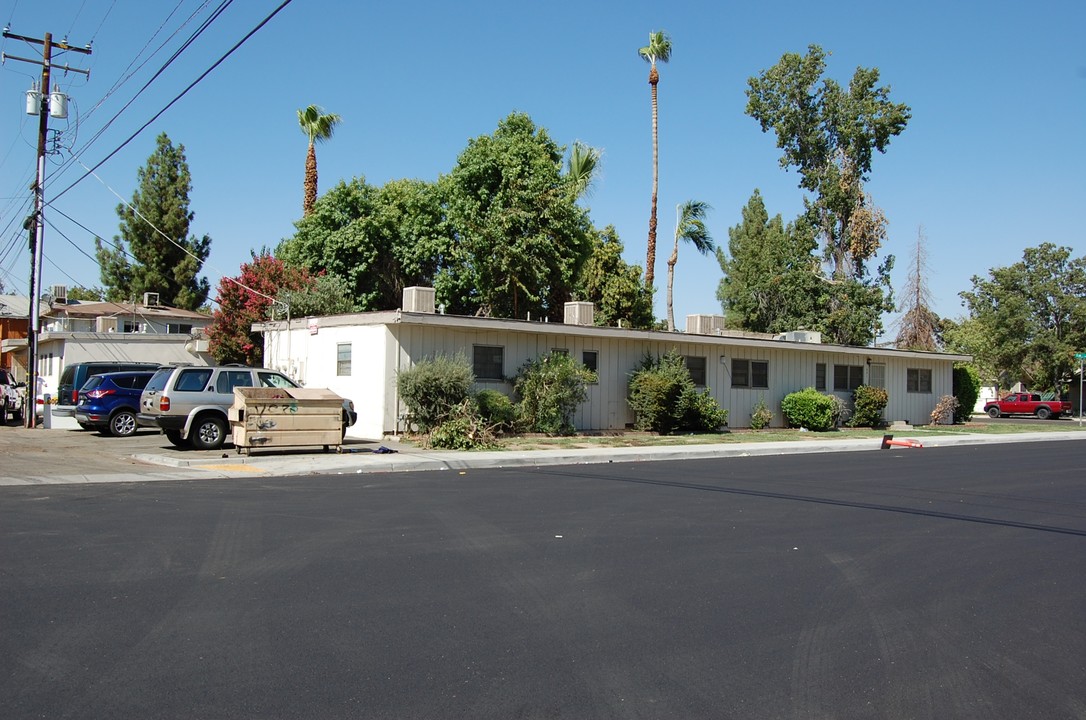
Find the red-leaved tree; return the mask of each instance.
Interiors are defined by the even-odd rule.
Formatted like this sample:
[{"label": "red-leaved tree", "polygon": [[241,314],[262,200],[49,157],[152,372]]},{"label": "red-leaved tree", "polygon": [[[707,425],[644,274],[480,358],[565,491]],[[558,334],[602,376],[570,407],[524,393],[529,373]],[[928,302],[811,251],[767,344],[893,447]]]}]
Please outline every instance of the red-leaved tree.
[{"label": "red-leaved tree", "polygon": [[240,275],[234,278],[224,277],[219,282],[216,300],[218,306],[213,313],[213,322],[208,328],[210,352],[218,363],[236,362],[258,367],[263,365],[263,343],[261,335],[252,331],[252,324],[268,320],[272,299],[283,290],[302,290],[314,282],[307,269],[288,266],[265,250],[259,255],[253,252],[253,260],[242,265]]}]

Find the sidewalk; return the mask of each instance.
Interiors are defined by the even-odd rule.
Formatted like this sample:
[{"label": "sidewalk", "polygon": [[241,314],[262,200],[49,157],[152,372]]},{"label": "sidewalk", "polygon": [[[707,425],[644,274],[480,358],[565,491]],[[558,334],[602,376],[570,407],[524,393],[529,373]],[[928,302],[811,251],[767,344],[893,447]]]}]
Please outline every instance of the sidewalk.
[{"label": "sidewalk", "polygon": [[[173,449],[158,433],[141,433],[132,438],[107,438],[76,430],[29,430],[0,427],[0,485],[72,484],[306,475],[434,471],[464,471],[475,469],[702,459],[812,453],[874,451],[891,453],[922,452],[927,448],[1022,442],[1058,442],[1086,440],[1086,432],[1043,432],[1008,434],[964,434],[923,437],[924,448],[892,447],[884,451],[878,438],[838,439],[830,436],[800,441],[717,443],[698,445],[621,447],[474,452],[426,450],[388,438],[382,441],[364,441],[349,438],[342,453],[323,453],[307,449],[258,452],[245,457],[228,448],[216,452]],[[909,439],[908,432],[896,432],[895,439]]]}]

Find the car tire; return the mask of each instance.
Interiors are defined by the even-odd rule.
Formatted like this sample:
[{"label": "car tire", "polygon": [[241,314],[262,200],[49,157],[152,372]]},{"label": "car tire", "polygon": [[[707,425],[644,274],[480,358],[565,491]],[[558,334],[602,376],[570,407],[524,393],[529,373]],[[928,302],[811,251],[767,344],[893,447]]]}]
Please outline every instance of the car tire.
[{"label": "car tire", "polygon": [[1049,408],[1045,407],[1039,407],[1036,411],[1036,417],[1041,420],[1046,420],[1050,418],[1052,414],[1052,412]]},{"label": "car tire", "polygon": [[987,413],[991,418],[995,419],[1000,417],[1001,413],[998,407],[993,406],[993,407],[988,408]]},{"label": "car tire", "polygon": [[6,400],[0,399],[0,425],[6,425],[8,418],[8,413],[6,405]]},{"label": "car tire", "polygon": [[185,448],[189,447],[189,443],[183,436],[181,430],[165,430],[164,433],[171,444],[179,448]]},{"label": "car tire", "polygon": [[197,418],[192,427],[190,434],[190,439],[194,448],[200,450],[216,450],[222,447],[226,441],[227,425],[223,419],[212,415],[206,415]]},{"label": "car tire", "polygon": [[109,433],[115,437],[129,437],[135,434],[138,427],[134,411],[123,409],[114,413],[109,422],[108,429]]}]

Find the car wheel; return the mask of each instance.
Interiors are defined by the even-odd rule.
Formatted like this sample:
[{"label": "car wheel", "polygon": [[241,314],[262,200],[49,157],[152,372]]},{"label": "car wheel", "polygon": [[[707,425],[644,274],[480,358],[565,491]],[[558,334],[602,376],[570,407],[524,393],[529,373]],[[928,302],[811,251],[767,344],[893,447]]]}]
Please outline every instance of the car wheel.
[{"label": "car wheel", "polygon": [[1036,411],[1036,415],[1038,419],[1042,420],[1046,420],[1050,418],[1052,413],[1050,409],[1046,407],[1039,407]]},{"label": "car wheel", "polygon": [[993,406],[987,410],[987,414],[992,418],[1000,418],[1000,411],[998,407]]},{"label": "car wheel", "polygon": [[197,419],[193,426],[191,434],[191,441],[194,448],[202,450],[215,450],[221,448],[225,442],[227,429],[225,421],[215,416],[206,415]]},{"label": "car wheel", "polygon": [[128,437],[134,434],[138,428],[135,415],[131,410],[122,410],[117,412],[111,417],[108,428],[110,433],[116,437]]},{"label": "car wheel", "polygon": [[164,432],[170,443],[179,448],[185,448],[189,446],[189,442],[185,440],[180,430],[165,430]]}]

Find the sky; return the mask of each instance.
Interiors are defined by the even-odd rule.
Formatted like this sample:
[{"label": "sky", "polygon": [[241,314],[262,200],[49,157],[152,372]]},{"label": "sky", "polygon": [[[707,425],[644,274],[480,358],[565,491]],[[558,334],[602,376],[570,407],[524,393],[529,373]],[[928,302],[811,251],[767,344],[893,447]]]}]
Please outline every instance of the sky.
[{"label": "sky", "polygon": [[[1078,0],[915,2],[603,2],[510,3],[489,1],[368,3],[293,0],[177,101],[170,103],[280,6],[282,1],[0,0],[0,21],[17,35],[92,45],[92,54],[54,53],[53,64],[91,70],[89,76],[53,69],[53,82],[70,97],[68,120],[53,120],[47,169],[43,285],[102,286],[94,254],[94,234],[111,240],[118,232],[117,204],[132,197],[138,176],[162,131],[185,149],[192,176],[192,233],[213,238],[204,271],[214,294],[222,276],[238,276],[241,264],[293,234],[301,209],[307,139],[298,127],[297,110],[313,103],[343,118],[332,139],[316,148],[321,192],[357,176],[376,186],[400,177],[434,181],[451,171],[471,138],[491,134],[510,112],[525,112],[561,146],[580,141],[602,150],[602,169],[584,203],[596,227],[616,226],[629,263],[644,266],[652,178],[651,111],[647,64],[637,54],[653,30],[666,30],[674,43],[670,62],[659,66],[659,211],[656,316],[666,317],[666,262],[674,238],[676,205],[698,199],[712,206],[706,225],[721,247],[755,189],[760,190],[770,214],[793,220],[804,206],[797,172],[780,168],[775,136],[745,114],[747,79],[815,43],[830,53],[825,76],[846,85],[857,67],[877,67],[893,101],[909,104],[913,118],[883,154],[875,154],[867,189],[889,219],[889,237],[878,257],[896,256],[892,282],[899,299],[912,273],[919,236],[927,255],[922,274],[934,312],[955,319],[966,315],[958,293],[972,288],[971,278],[1020,261],[1024,250],[1048,241],[1086,257],[1086,225],[1079,218],[1086,204],[1086,4]],[[25,95],[41,68],[9,57],[41,58],[41,46],[5,38],[0,85],[0,279],[9,292],[26,294],[31,265],[22,223],[31,210],[37,119],[25,114]],[[683,245],[676,266],[674,312],[680,330],[689,314],[719,314],[720,264]],[[167,68],[165,63],[222,4],[227,6]],[[893,336],[895,316],[888,316],[886,335]]]}]

